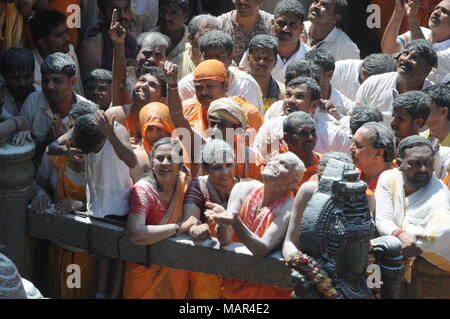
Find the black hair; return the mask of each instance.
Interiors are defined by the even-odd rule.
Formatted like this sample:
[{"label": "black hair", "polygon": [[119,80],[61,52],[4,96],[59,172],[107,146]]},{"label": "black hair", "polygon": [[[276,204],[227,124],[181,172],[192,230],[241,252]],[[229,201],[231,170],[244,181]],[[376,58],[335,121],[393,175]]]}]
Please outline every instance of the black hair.
[{"label": "black hair", "polygon": [[311,97],[311,100],[314,101],[320,99],[321,91],[319,84],[314,79],[307,77],[298,77],[288,82],[288,87],[297,87],[301,85],[305,85],[306,86]]},{"label": "black hair", "polygon": [[361,105],[362,106],[354,108],[350,117],[350,128],[353,136],[359,128],[364,124],[370,122],[383,122],[383,115],[380,110],[374,107]]},{"label": "black hair", "polygon": [[86,79],[85,77],[84,85],[89,82],[92,81],[105,82],[111,84],[113,79],[112,76],[113,76],[111,71],[104,69],[95,69],[87,75]]},{"label": "black hair", "polygon": [[445,107],[448,109],[447,120],[449,120],[450,122],[450,84],[439,83],[438,84],[428,87],[422,90],[422,92],[426,93],[435,103],[437,107]]},{"label": "black hair", "polygon": [[82,116],[95,113],[98,110],[100,110],[100,108],[97,104],[90,102],[84,101],[80,101],[72,106],[72,108],[69,113],[69,117],[71,117],[76,119]]},{"label": "black hair", "polygon": [[266,34],[260,34],[255,36],[250,40],[249,45],[249,54],[252,54],[256,48],[267,49],[271,49],[273,53],[273,54],[276,58],[278,54],[278,41],[274,36]]},{"label": "black hair", "polygon": [[276,5],[274,13],[274,19],[282,15],[293,15],[295,16],[303,22],[306,16],[306,11],[304,7],[300,1],[294,0],[282,0]]},{"label": "black hair", "polygon": [[422,119],[426,121],[429,115],[431,110],[432,100],[428,95],[420,91],[410,91],[402,94],[394,98],[393,104],[393,108],[403,108],[410,115],[413,120],[418,119]]},{"label": "black hair", "polygon": [[35,61],[32,53],[28,50],[23,48],[17,47],[13,47],[4,52],[1,58],[1,62],[0,65],[2,66],[1,71],[5,75],[17,70],[18,71],[34,72],[35,66]]},{"label": "black hair", "polygon": [[72,58],[65,54],[61,52],[56,52],[51,54],[46,57],[41,65],[41,73],[42,75],[50,73],[61,73],[65,74],[69,78],[75,76],[76,72],[76,65]]},{"label": "black hair", "polygon": [[434,152],[432,144],[429,140],[421,136],[417,135],[413,135],[405,138],[399,143],[398,148],[398,155],[402,160],[405,156],[405,150],[413,148],[419,146],[428,146],[433,153],[434,155]]},{"label": "black hair", "polygon": [[30,24],[30,28],[32,36],[34,40],[43,39],[47,38],[51,33],[52,30],[60,25],[65,23],[66,19],[64,14],[62,12],[55,10],[43,10],[37,12],[32,18]]},{"label": "black hair", "polygon": [[325,49],[319,48],[318,49],[314,49],[310,51],[305,54],[305,60],[310,61],[317,65],[326,72],[335,70],[335,60],[333,56],[327,51]]},{"label": "black hair", "polygon": [[98,129],[95,115],[91,113],[79,117],[75,122],[73,134],[75,143],[77,147],[81,149],[86,154],[93,152],[97,147],[103,143],[106,138],[102,132]]},{"label": "black hair", "polygon": [[152,66],[148,66],[144,64],[143,65],[139,67],[136,71],[136,76],[138,80],[142,75],[147,74],[149,74],[157,78],[160,83],[161,87],[161,94],[164,98],[165,97],[167,96],[166,77],[163,71],[160,69],[156,67]]},{"label": "black hair", "polygon": [[286,67],[285,78],[286,83],[288,83],[292,80],[296,78],[301,76],[305,77],[309,77],[313,79],[318,83],[320,82],[320,69],[317,65],[310,61],[302,60],[298,59],[288,63]]},{"label": "black hair", "polygon": [[376,53],[368,56],[363,60],[362,66],[364,70],[368,77],[374,75],[397,71],[396,70],[396,61],[393,56],[389,54],[380,53]]},{"label": "black hair", "polygon": [[283,131],[284,133],[288,133],[292,131],[292,128],[297,126],[297,123],[302,121],[304,122],[309,121],[314,123],[314,121],[310,115],[305,112],[301,111],[291,112],[288,116],[287,115],[283,121]]},{"label": "black hair", "polygon": [[411,43],[406,46],[405,50],[414,51],[419,54],[424,61],[427,65],[433,67],[437,66],[438,62],[438,57],[436,49],[427,41],[423,39],[419,39],[419,40],[412,41]]},{"label": "black hair", "polygon": [[159,0],[159,8],[161,8],[170,4],[173,3],[177,4],[180,8],[185,14],[186,16],[189,9],[189,5],[188,0]]}]

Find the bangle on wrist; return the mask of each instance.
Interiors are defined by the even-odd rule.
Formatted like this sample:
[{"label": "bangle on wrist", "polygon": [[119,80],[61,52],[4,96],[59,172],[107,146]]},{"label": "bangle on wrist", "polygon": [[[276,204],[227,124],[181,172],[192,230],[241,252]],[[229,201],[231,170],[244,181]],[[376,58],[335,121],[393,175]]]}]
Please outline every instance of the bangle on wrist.
[{"label": "bangle on wrist", "polygon": [[393,235],[398,238],[401,234],[405,232],[404,230],[399,229],[395,231],[394,231]]}]

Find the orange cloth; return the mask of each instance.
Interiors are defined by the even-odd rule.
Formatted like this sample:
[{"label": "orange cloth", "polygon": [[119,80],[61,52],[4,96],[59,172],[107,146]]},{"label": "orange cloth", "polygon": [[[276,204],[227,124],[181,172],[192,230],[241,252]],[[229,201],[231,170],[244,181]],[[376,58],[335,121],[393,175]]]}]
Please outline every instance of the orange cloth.
[{"label": "orange cloth", "polygon": [[[71,17],[70,21],[72,21],[74,17],[74,12],[72,8],[69,12],[67,12],[67,8],[71,5],[75,5],[79,7],[80,7],[80,0],[55,0],[53,1],[49,1],[48,5],[48,9],[56,10],[61,12],[66,16],[66,20],[69,16]],[[77,48],[78,44],[78,30],[75,28],[68,28],[68,33],[70,37],[70,43],[75,47],[73,48]],[[78,18],[82,19],[81,18],[81,11]],[[66,23],[67,25],[67,20]]]},{"label": "orange cloth", "polygon": [[193,75],[193,80],[196,81],[207,80],[211,80],[220,82],[224,82],[228,80],[228,73],[226,68],[224,64],[219,61],[214,59],[210,59],[202,62],[195,68]]},{"label": "orange cloth", "polygon": [[142,143],[144,147],[148,154],[150,154],[153,146],[150,141],[146,137],[146,132],[149,126],[155,126],[168,133],[171,134],[175,127],[173,123],[170,114],[169,109],[166,105],[157,102],[153,102],[144,106],[139,113],[139,118],[140,130],[142,133]]},{"label": "orange cloth", "polygon": [[[189,272],[184,270],[177,270],[165,266],[151,265],[147,268],[127,261],[125,268],[125,273],[123,287],[123,295],[124,299],[184,299],[187,297],[189,285]],[[188,188],[189,182],[188,177],[182,172],[180,172],[179,179],[171,201],[164,215],[160,220],[159,225],[171,224],[180,222],[182,218],[182,208],[185,194]]]},{"label": "orange cloth", "polygon": [[23,20],[23,16],[19,12],[14,2],[0,2],[0,53],[5,51],[12,47],[16,46],[20,46],[20,42],[22,38],[22,34],[24,26]]},{"label": "orange cloth", "polygon": [[[378,31],[379,39],[381,40],[395,7],[395,1],[391,0],[372,0],[372,3],[380,6],[381,10],[381,27]],[[441,0],[421,0],[421,5],[418,11],[417,16],[420,26],[427,27],[430,15],[434,8]],[[402,21],[400,29],[399,34],[402,34],[409,31],[409,25],[406,15]]]},{"label": "orange cloth", "polygon": [[142,134],[139,127],[136,127],[135,122],[136,124],[135,120],[139,122],[139,114],[140,110],[136,110],[132,105],[129,112],[128,116],[126,118],[125,126],[131,138],[132,137],[142,137]]},{"label": "orange cloth", "polygon": [[[209,127],[207,115],[208,111],[208,108],[204,106],[195,98],[192,103],[185,106],[183,110],[184,115],[187,119],[192,127],[201,133],[204,133]],[[262,125],[264,120],[258,109],[249,103],[242,99],[238,97],[230,97],[240,105],[247,118],[247,124],[248,128],[253,128],[257,132]]]},{"label": "orange cloth", "polygon": [[264,164],[263,159],[259,153],[255,152],[252,148],[245,146],[243,142],[236,138],[235,142],[234,151],[236,156],[237,162],[235,166],[235,176],[242,178],[250,178],[258,180],[261,180],[261,169]]},{"label": "orange cloth", "polygon": [[443,183],[449,188],[450,191],[450,182],[449,184],[450,179],[450,175],[448,175],[443,179]]},{"label": "orange cloth", "polygon": [[[51,298],[78,299],[88,299],[94,297],[95,279],[95,270],[94,263],[86,251],[80,252],[73,252],[62,248],[55,244],[51,245],[49,255],[49,273]],[[86,186],[75,185],[69,178],[66,173],[66,169],[68,164],[68,158],[65,156],[49,156],[50,163],[57,171],[57,178],[55,198],[57,202],[67,198],[86,202]],[[66,283],[68,277],[73,273],[67,272],[67,268],[71,263],[80,266],[81,280],[81,288],[68,288]]]},{"label": "orange cloth", "polygon": [[[264,192],[264,186],[251,192],[245,200],[240,211],[240,218],[247,227],[260,238],[262,237],[278,214],[278,210],[283,206],[286,201],[294,196],[291,192],[279,198],[266,207],[260,212],[258,212],[258,205]],[[291,290],[285,288],[262,285],[234,279],[226,278],[222,278],[223,292],[223,297],[230,299],[286,299],[291,297]],[[236,233],[232,241],[240,241]]]}]

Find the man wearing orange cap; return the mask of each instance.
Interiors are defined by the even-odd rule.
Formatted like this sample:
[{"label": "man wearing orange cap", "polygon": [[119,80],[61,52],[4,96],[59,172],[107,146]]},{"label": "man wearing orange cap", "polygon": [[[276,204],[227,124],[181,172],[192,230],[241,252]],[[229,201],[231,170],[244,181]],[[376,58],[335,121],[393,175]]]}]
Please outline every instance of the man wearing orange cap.
[{"label": "man wearing orange cap", "polygon": [[[205,133],[209,126],[207,119],[207,114],[209,106],[213,101],[227,96],[228,87],[229,83],[228,78],[228,73],[224,64],[217,60],[206,60],[197,66],[193,74],[196,98],[187,100],[183,104],[183,111],[184,117],[188,120],[190,125],[206,137]],[[239,104],[246,115],[248,127],[255,129],[257,132],[263,122],[263,118],[258,109],[241,98],[235,96],[230,97]],[[169,88],[176,88],[176,83],[169,84]],[[175,117],[179,117],[181,113],[178,115],[172,112]]]}]

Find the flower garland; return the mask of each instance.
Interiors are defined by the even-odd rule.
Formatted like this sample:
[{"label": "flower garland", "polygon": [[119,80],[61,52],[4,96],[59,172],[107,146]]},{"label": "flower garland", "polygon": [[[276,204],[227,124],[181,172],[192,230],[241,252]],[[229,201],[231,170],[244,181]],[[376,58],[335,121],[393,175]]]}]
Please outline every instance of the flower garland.
[{"label": "flower garland", "polygon": [[322,270],[320,265],[311,257],[307,255],[300,252],[298,252],[286,258],[286,266],[294,269],[305,275],[310,282],[328,299],[339,299],[341,298],[337,290],[333,287],[332,280],[324,270]]}]

